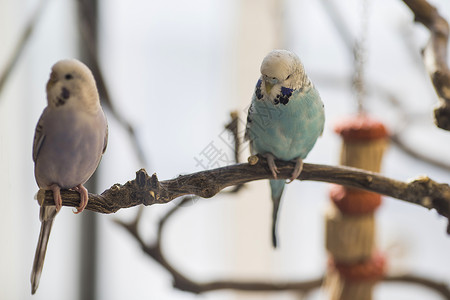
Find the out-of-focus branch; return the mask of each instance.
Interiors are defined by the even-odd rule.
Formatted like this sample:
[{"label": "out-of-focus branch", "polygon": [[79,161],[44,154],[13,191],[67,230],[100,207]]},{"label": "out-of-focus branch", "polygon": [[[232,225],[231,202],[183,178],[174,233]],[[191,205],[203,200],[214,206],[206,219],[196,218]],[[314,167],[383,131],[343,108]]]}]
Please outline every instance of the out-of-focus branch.
[{"label": "out-of-focus branch", "polygon": [[[177,212],[180,207],[183,207],[189,203],[187,202],[194,201],[200,197],[196,196],[184,196],[181,201],[170,209],[160,220],[158,225],[156,241],[152,244],[146,244],[140,236],[138,232],[138,226],[143,214],[143,209],[139,209],[134,220],[128,223],[118,220],[115,222],[127,229],[132,236],[137,240],[144,252],[155,260],[171,274],[174,280],[174,286],[182,290],[198,293],[204,292],[209,290],[222,289],[233,286],[233,282],[227,281],[222,281],[206,283],[199,283],[192,280],[183,274],[170,264],[165,257],[161,247],[163,236],[163,230],[171,217]],[[230,115],[231,121],[224,127],[232,134],[234,142],[234,158],[236,163],[239,163],[239,156],[241,145],[239,137],[238,113],[233,111]],[[247,290],[254,285],[251,283],[238,283],[242,289]],[[228,193],[237,193],[243,185],[243,184],[235,186],[236,187]]]},{"label": "out-of-focus branch", "polygon": [[148,161],[142,148],[140,140],[137,136],[134,128],[131,124],[119,111],[113,103],[106,81],[101,68],[97,53],[97,49],[94,42],[97,33],[90,30],[92,23],[97,22],[96,16],[88,7],[89,3],[84,0],[78,0],[79,6],[82,11],[82,18],[79,30],[82,43],[86,48],[86,54],[88,57],[88,64],[96,80],[97,85],[102,104],[105,105],[114,117],[128,133],[139,161],[142,166],[148,166]]},{"label": "out-of-focus branch", "polygon": [[[290,291],[300,292],[304,294],[321,287],[325,278],[320,278],[304,281],[277,282],[259,281],[243,281],[221,280],[206,282],[198,282],[191,279],[180,271],[168,261],[161,249],[162,239],[162,233],[167,223],[186,202],[191,201],[190,197],[185,197],[178,206],[173,206],[161,219],[158,226],[158,234],[155,242],[151,243],[146,243],[139,233],[138,227],[140,218],[136,218],[136,220],[130,223],[126,223],[121,221],[115,221],[120,225],[126,229],[136,240],[145,253],[161,265],[164,269],[170,273],[173,279],[173,286],[178,289],[197,294],[211,291],[227,289],[256,292],[261,291],[269,292]],[[387,276],[382,280],[385,282],[391,282],[410,283],[423,286],[439,293],[447,299],[450,300],[450,289],[445,283],[441,283],[425,278],[409,274],[395,276]]]},{"label": "out-of-focus branch", "polygon": [[367,92],[367,87],[365,75],[365,68],[367,56],[366,42],[368,26],[368,14],[367,1],[362,4],[364,9],[361,18],[361,26],[362,30],[360,38],[355,38],[351,32],[349,27],[346,23],[346,18],[339,12],[340,5],[335,3],[333,0],[322,0],[323,8],[327,13],[334,25],[334,27],[348,51],[348,53],[352,53],[354,69],[352,81],[352,86],[356,96],[357,104],[359,113],[363,113],[365,111],[364,102]]},{"label": "out-of-focus branch", "polygon": [[34,12],[31,16],[26,25],[23,32],[20,37],[12,53],[10,58],[8,59],[3,71],[0,76],[0,94],[3,89],[6,82],[19,59],[30,37],[34,30],[39,19],[43,12],[48,0],[41,0],[38,4]]},{"label": "out-of-focus branch", "polygon": [[[447,22],[439,13],[435,7],[431,5],[425,0],[402,0],[411,10],[414,13],[416,22],[420,22],[428,28],[431,34],[430,40],[423,52],[423,56],[426,67],[429,73],[437,94],[440,100],[440,104],[434,111],[436,125],[440,128],[450,131],[450,72],[447,61],[447,52],[449,33],[449,26]],[[353,53],[354,40],[348,27],[345,23],[345,19],[342,17],[333,1],[329,0],[321,0],[324,4],[324,8],[333,22],[338,33],[345,45],[349,49],[349,53]]]},{"label": "out-of-focus branch", "polygon": [[422,286],[428,288],[437,292],[446,299],[450,300],[450,287],[446,283],[442,282],[438,282],[427,278],[414,275],[410,274],[404,274],[406,275],[393,276],[389,276],[385,277],[383,281],[387,282],[408,283]]},{"label": "out-of-focus branch", "polygon": [[421,153],[416,149],[408,145],[403,141],[399,135],[395,134],[390,136],[391,141],[399,148],[410,156],[424,162],[429,164],[447,171],[450,171],[450,164],[444,162],[437,157],[436,158],[428,154],[422,153]]},{"label": "out-of-focus branch", "polygon": [[282,282],[278,283],[255,281],[245,281],[223,280],[204,282],[198,282],[189,278],[181,272],[167,260],[161,248],[162,237],[162,233],[167,223],[170,219],[186,202],[191,201],[191,197],[185,197],[177,206],[173,206],[159,222],[157,239],[154,243],[146,243],[138,232],[139,218],[130,223],[125,223],[121,221],[115,221],[120,225],[124,227],[136,240],[144,252],[161,265],[164,269],[170,273],[173,279],[173,286],[177,289],[197,294],[211,291],[227,289],[246,291],[279,291],[294,290],[298,292],[306,293],[321,286],[322,282],[322,278],[300,282]]},{"label": "out-of-focus branch", "polygon": [[403,123],[399,126],[396,126],[403,129],[398,129],[390,135],[390,142],[396,146],[402,151],[406,154],[415,159],[417,159],[432,166],[442,169],[446,171],[450,171],[450,164],[447,162],[437,158],[431,154],[422,152],[416,147],[407,144],[404,140],[404,132],[403,128],[408,127],[413,121],[417,123],[417,116],[413,116],[409,113],[408,115],[408,108],[402,104],[403,102],[399,100],[397,95],[395,95],[381,85],[377,85],[379,86],[374,86],[373,91],[380,95],[383,99],[387,100],[392,106],[392,108],[396,111],[396,115],[397,123]]},{"label": "out-of-focus branch", "polygon": [[[408,111],[408,107],[402,104],[405,101],[400,101],[401,96],[394,93],[384,86],[375,82],[372,82],[367,94],[372,95],[381,101],[385,101],[395,113],[396,125],[397,129],[390,129],[394,132],[390,136],[390,141],[402,151],[406,154],[415,159],[417,159],[428,164],[446,171],[450,171],[450,166],[449,162],[438,159],[433,156],[430,153],[422,152],[418,148],[404,142],[404,129],[413,124],[411,123],[417,123],[417,115],[413,115]],[[325,84],[333,88],[341,88],[344,82],[350,80],[345,78],[323,73],[317,73],[314,77],[324,84]]]},{"label": "out-of-focus branch", "polygon": [[[87,63],[92,71],[96,79],[99,92],[103,103],[109,110],[117,120],[128,132],[141,165],[148,165],[146,157],[134,130],[133,126],[121,115],[112,103],[108,89],[97,58],[97,50],[93,41],[97,32],[90,30],[92,23],[97,22],[96,17],[87,6],[85,1],[78,0],[78,4],[82,11],[83,18],[80,27],[80,35],[82,40],[82,44],[86,47],[89,62]],[[0,76],[0,94],[5,84],[21,55],[43,12],[48,0],[41,0],[38,5],[35,11],[31,16],[13,51],[11,56],[8,60]]]},{"label": "out-of-focus branch", "polygon": [[425,65],[430,75],[432,82],[440,100],[440,104],[435,110],[435,122],[438,127],[446,130],[450,130],[450,70],[447,61],[447,51],[449,35],[449,24],[439,13],[435,7],[431,5],[425,0],[402,0],[411,10],[415,16],[415,21],[421,23],[429,29],[431,35],[429,41],[423,52],[423,56]]},{"label": "out-of-focus branch", "polygon": [[[137,171],[135,179],[129,181],[123,185],[119,184],[114,185],[100,195],[89,194],[89,202],[86,209],[103,213],[112,213],[122,208],[126,208],[142,204],[147,205],[167,203],[178,197],[186,195],[195,195],[205,198],[210,198],[225,188],[257,180],[273,178],[264,158],[259,157],[259,162],[254,165],[246,164],[237,164],[180,176],[170,180],[159,181],[155,173],[150,177],[144,169]],[[447,218],[450,218],[450,188],[448,184],[440,184],[427,177],[421,177],[409,182],[404,182],[388,178],[378,174],[353,168],[312,164],[305,164],[303,170],[298,179],[328,182],[366,190],[385,195],[422,206],[429,209],[434,208],[439,213]],[[69,190],[62,190],[61,194],[63,198],[63,205],[75,207],[79,204],[79,193]],[[279,171],[278,179],[287,179],[292,173],[295,163],[282,161],[276,161]],[[39,202],[48,205],[53,205],[53,196],[51,191],[40,191],[38,198]],[[450,225],[447,230],[450,232]]]},{"label": "out-of-focus branch", "polygon": [[348,26],[345,22],[345,17],[340,13],[339,8],[339,4],[336,4],[335,1],[329,0],[322,0],[323,8],[330,18],[331,21],[333,22],[334,28],[337,32],[348,52],[354,54],[354,50],[355,40],[356,40],[353,36]]}]

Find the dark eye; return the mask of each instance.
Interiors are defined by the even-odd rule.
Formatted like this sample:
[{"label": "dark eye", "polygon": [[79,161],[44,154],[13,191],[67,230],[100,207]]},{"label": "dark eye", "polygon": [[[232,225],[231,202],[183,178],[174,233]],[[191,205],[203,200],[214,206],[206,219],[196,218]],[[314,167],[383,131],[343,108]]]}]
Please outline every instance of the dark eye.
[{"label": "dark eye", "polygon": [[73,78],[72,74],[69,73],[65,75],[65,79],[68,80],[74,79]]},{"label": "dark eye", "polygon": [[288,80],[289,79],[291,75],[288,75],[285,80]]}]

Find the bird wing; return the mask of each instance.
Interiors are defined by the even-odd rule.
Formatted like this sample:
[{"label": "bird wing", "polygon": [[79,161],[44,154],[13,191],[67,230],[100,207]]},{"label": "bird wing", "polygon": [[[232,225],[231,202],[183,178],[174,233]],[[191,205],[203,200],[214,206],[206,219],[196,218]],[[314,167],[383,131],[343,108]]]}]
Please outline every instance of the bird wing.
[{"label": "bird wing", "polygon": [[253,106],[253,101],[252,101],[249,107],[247,117],[246,129],[245,130],[244,141],[250,140],[250,129],[252,120]]},{"label": "bird wing", "polygon": [[248,111],[246,128],[244,137],[244,141],[249,140],[251,143],[250,133],[250,129],[252,120],[252,116],[254,108],[253,107],[253,103],[257,100],[255,99],[259,99],[259,100],[263,98],[261,91],[262,80],[260,78],[257,82],[250,106],[249,107]]},{"label": "bird wing", "polygon": [[33,161],[36,162],[40,150],[44,142],[45,138],[44,121],[47,109],[45,109],[40,118],[37,124],[35,131],[33,146]]},{"label": "bird wing", "polygon": [[104,154],[106,150],[108,142],[108,136],[109,130],[108,125],[106,122],[106,127],[104,139],[104,144],[102,152],[102,154]]}]

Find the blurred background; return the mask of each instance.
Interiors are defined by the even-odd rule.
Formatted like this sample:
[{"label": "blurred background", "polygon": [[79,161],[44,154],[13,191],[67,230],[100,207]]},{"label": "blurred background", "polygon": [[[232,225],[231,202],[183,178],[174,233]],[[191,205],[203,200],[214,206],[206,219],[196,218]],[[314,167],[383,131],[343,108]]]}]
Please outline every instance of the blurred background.
[{"label": "blurred background", "polygon": [[[121,116],[133,126],[143,155],[139,158],[130,135],[109,109],[105,109],[109,123],[109,145],[97,172],[95,192],[100,193],[114,184],[133,179],[137,170],[144,167],[149,174],[156,172],[160,180],[233,163],[233,149],[224,130],[232,110],[238,110],[242,130],[263,57],[274,48],[288,49],[297,53],[321,95],[326,109],[325,132],[305,162],[337,165],[341,141],[333,131],[333,125],[339,118],[357,113],[357,94],[352,86],[355,64],[352,48],[355,41],[362,41],[366,95],[363,105],[369,113],[383,122],[393,134],[398,132],[408,147],[440,162],[440,167],[409,156],[397,146],[391,144],[384,159],[383,174],[403,181],[424,174],[439,182],[450,182],[449,132],[437,129],[433,123],[432,111],[437,99],[420,55],[421,48],[428,42],[429,33],[422,25],[413,23],[413,14],[402,1],[336,0],[309,1],[303,0],[191,0],[141,1],[97,0],[96,44],[99,63],[112,103]],[[35,126],[46,103],[45,87],[52,65],[60,59],[74,57],[82,60],[92,43],[87,45],[80,33],[79,2],[71,0],[0,0],[0,71],[6,68],[25,29],[38,10],[35,24],[17,62],[0,91],[0,189],[2,193],[0,227],[0,299],[31,299],[29,278],[40,226],[37,203],[33,198],[37,190],[33,172],[32,145]],[[278,221],[280,248],[274,251],[270,244],[271,205],[268,182],[251,182],[237,194],[222,194],[209,199],[200,199],[183,206],[166,226],[161,246],[168,260],[183,273],[198,281],[221,279],[279,281],[309,280],[321,277],[326,270],[327,254],[324,245],[324,213],[328,200],[328,184],[313,182],[295,182],[286,188]],[[196,295],[173,289],[169,273],[143,253],[135,239],[113,220],[133,220],[138,208],[122,210],[113,215],[95,215],[88,212],[75,216],[69,208],[63,208],[54,224],[40,285],[34,299],[300,299],[295,293],[253,293],[225,290]],[[377,247],[387,255],[389,274],[411,273],[450,285],[450,239],[446,234],[446,220],[431,211],[390,198],[386,198],[377,213]],[[442,299],[436,292],[413,285],[382,283],[375,288],[374,299]],[[145,207],[139,229],[146,241],[155,240],[158,219],[176,204]],[[443,0],[430,1],[446,19],[450,20],[450,2]],[[209,161],[202,155],[213,146],[221,152],[221,160]],[[307,299],[328,299],[319,291]],[[244,143],[243,160],[249,154]]]}]

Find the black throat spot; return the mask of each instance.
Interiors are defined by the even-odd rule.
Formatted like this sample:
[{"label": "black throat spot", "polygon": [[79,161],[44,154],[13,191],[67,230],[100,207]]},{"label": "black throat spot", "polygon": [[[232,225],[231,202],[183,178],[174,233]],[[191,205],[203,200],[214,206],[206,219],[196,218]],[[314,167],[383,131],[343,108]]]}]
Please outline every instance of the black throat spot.
[{"label": "black throat spot", "polygon": [[64,105],[66,102],[70,97],[70,92],[66,87],[62,87],[61,91],[60,96],[55,99],[57,100],[55,104],[57,108],[58,107]]},{"label": "black throat spot", "polygon": [[70,92],[66,87],[62,87],[61,93],[61,97],[67,100],[70,96]]},{"label": "black throat spot", "polygon": [[292,94],[288,95],[286,95],[278,94],[276,98],[273,101],[274,104],[277,105],[281,103],[281,104],[286,105],[287,105],[289,101]]}]

